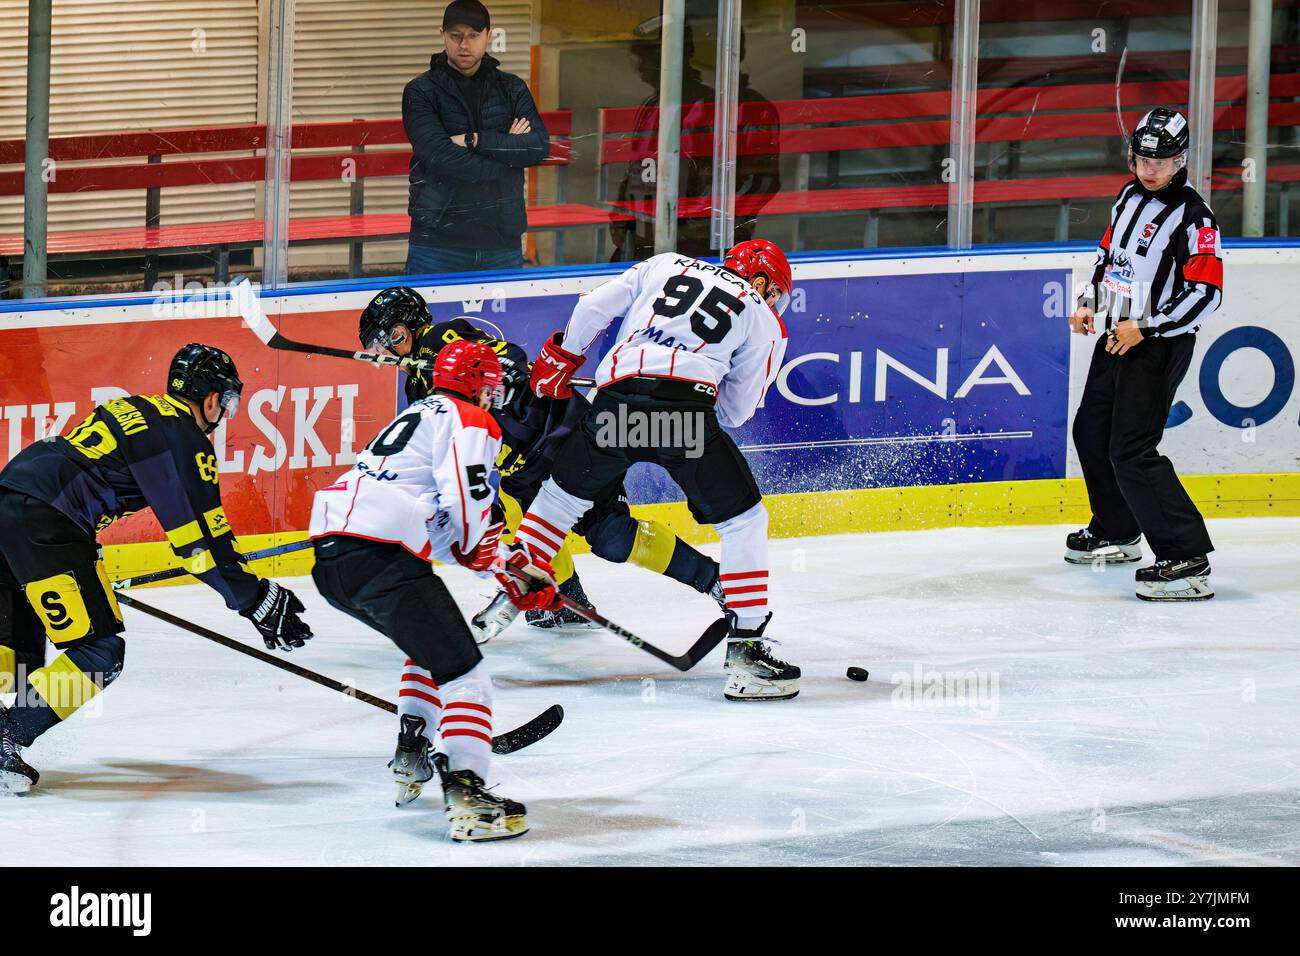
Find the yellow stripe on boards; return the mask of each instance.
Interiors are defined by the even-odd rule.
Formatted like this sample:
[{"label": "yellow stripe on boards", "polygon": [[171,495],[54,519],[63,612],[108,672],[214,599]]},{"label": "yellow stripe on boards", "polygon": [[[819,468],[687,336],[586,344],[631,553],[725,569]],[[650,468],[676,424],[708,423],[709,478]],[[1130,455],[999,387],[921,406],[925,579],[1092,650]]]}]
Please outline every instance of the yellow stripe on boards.
[{"label": "yellow stripe on boards", "polygon": [[[769,534],[773,538],[946,527],[1085,523],[1090,515],[1083,480],[1071,478],[768,495],[763,499],[769,514]],[[1300,517],[1300,473],[1185,476],[1184,485],[1206,518],[1283,516]],[[173,566],[176,561],[165,542],[105,547],[105,560],[113,580]],[[684,502],[633,506],[634,517],[658,522],[692,544],[718,540],[711,528],[696,526]],[[257,573],[266,576],[308,575],[315,557],[309,549],[257,563]],[[286,532],[273,535],[250,535],[239,539],[240,551],[257,550],[305,538],[306,532]],[[565,548],[581,554],[590,551],[583,540],[570,535]],[[194,584],[193,578],[183,577],[167,583]]]}]

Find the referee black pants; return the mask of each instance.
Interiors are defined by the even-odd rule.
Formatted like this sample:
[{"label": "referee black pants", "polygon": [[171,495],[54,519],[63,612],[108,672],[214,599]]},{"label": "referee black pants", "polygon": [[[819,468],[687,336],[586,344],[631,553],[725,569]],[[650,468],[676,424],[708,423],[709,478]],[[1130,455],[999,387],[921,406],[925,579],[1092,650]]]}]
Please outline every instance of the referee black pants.
[{"label": "referee black pants", "polygon": [[1144,533],[1156,559],[1176,560],[1209,553],[1214,550],[1202,517],[1181,483],[1170,460],[1157,451],[1178,385],[1189,367],[1195,344],[1195,334],[1147,338],[1120,357],[1105,352],[1107,338],[1103,333],[1095,346],[1073,432],[1092,511],[1089,529],[1099,538],[1122,541]]}]

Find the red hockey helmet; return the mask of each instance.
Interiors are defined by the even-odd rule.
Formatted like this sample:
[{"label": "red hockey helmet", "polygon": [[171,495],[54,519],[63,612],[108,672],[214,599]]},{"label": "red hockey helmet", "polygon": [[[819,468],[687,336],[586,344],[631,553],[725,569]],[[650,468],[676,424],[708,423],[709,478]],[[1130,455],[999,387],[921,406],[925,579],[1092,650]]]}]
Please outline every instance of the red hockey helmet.
[{"label": "red hockey helmet", "polygon": [[783,314],[790,301],[792,289],[792,271],[784,254],[775,244],[767,240],[755,239],[739,243],[731,248],[723,259],[723,266],[733,271],[743,278],[750,281],[760,275],[766,278],[767,284],[762,293],[769,305],[778,316]]},{"label": "red hockey helmet", "polygon": [[445,346],[438,354],[433,373],[433,385],[435,389],[444,389],[461,396],[470,401],[478,402],[484,397],[490,398],[490,407],[500,407],[503,396],[503,372],[499,359],[493,350],[485,344],[464,339],[458,339]]}]

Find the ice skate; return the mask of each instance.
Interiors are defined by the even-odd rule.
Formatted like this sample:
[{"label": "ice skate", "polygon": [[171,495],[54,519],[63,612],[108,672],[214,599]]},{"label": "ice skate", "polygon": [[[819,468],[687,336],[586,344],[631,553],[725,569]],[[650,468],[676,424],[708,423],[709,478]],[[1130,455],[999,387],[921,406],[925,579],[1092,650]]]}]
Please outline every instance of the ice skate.
[{"label": "ice skate", "polygon": [[[593,623],[566,607],[556,611],[528,611],[525,615],[526,622],[531,626],[544,629],[575,626],[594,627]],[[559,593],[587,607],[592,607],[591,600],[587,597],[576,572],[558,587]]]},{"label": "ice skate", "polygon": [[1130,563],[1141,560],[1140,535],[1129,539],[1106,540],[1096,537],[1087,527],[1067,535],[1065,561],[1074,564],[1093,564],[1099,561],[1105,564],[1115,564]]},{"label": "ice skate", "polygon": [[724,695],[729,700],[785,700],[794,698],[799,692],[798,682],[801,675],[800,668],[772,656],[767,642],[761,638],[771,616],[770,612],[760,626],[752,630],[739,629],[734,612],[728,611],[727,615],[731,630],[728,640],[724,671],[729,676]]},{"label": "ice skate", "polygon": [[448,769],[446,755],[436,753],[434,760],[441,778],[450,836],[456,842],[475,842],[505,839],[521,836],[528,831],[523,804],[492,793],[473,771]]},{"label": "ice skate", "polygon": [[488,606],[473,616],[470,622],[471,631],[477,644],[481,645],[485,644],[507,628],[518,616],[519,610],[513,603],[505,591],[501,589]]},{"label": "ice skate", "polygon": [[426,722],[423,717],[409,714],[401,716],[398,741],[394,756],[388,765],[397,785],[396,807],[415,801],[422,791],[423,784],[432,779],[434,772],[430,759],[432,744],[425,734]]},{"label": "ice skate", "polygon": [[1206,556],[1202,555],[1178,560],[1161,559],[1150,566],[1138,569],[1135,576],[1137,598],[1149,601],[1188,601],[1207,600],[1215,595],[1207,580],[1212,569]]},{"label": "ice skate", "polygon": [[25,794],[39,782],[39,773],[22,759],[20,746],[11,735],[7,723],[8,709],[0,706],[0,791],[15,794]]}]

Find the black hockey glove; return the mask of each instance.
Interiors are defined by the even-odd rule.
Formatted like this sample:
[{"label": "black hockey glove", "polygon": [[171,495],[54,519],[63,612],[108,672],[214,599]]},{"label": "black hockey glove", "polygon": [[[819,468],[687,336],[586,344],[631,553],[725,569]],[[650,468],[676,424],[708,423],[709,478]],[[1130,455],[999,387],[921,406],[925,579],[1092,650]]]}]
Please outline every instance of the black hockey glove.
[{"label": "black hockey glove", "polygon": [[313,635],[311,628],[298,616],[306,610],[300,600],[288,589],[275,582],[263,579],[259,599],[252,607],[239,613],[251,621],[261,634],[267,649],[280,649],[287,652],[296,647],[302,647]]}]

